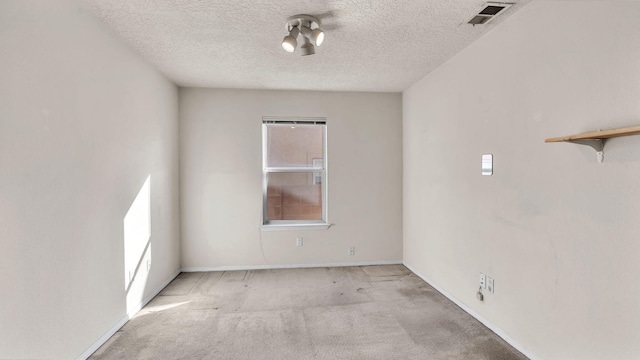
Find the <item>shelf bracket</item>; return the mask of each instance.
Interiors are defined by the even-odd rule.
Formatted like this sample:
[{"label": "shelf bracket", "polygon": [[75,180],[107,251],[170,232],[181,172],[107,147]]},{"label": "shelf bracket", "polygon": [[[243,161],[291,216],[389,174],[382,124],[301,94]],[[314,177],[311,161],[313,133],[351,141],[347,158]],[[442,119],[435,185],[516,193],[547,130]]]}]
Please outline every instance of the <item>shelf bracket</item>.
[{"label": "shelf bracket", "polygon": [[593,148],[596,152],[597,159],[598,163],[602,163],[604,160],[604,147],[605,139],[580,139],[578,140],[564,140],[567,142],[583,145],[589,146]]}]

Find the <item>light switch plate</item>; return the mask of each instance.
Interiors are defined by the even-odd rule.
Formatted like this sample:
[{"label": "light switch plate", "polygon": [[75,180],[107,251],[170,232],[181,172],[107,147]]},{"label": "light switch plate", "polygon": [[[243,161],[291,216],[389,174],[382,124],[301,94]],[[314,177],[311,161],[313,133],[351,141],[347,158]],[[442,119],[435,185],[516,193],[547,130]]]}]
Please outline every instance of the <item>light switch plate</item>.
[{"label": "light switch plate", "polygon": [[482,155],[482,175],[489,176],[491,176],[493,172],[493,155],[491,154],[486,154]]}]

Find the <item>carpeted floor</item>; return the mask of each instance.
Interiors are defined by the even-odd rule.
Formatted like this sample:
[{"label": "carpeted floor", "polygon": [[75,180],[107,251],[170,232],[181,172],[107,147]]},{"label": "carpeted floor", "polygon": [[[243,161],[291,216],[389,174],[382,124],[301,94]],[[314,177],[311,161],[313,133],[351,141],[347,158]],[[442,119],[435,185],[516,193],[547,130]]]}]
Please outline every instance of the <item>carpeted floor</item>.
[{"label": "carpeted floor", "polygon": [[92,355],[90,359],[294,359],[443,359],[506,360],[527,358],[401,265],[382,266],[186,273],[181,274],[106,343]]}]

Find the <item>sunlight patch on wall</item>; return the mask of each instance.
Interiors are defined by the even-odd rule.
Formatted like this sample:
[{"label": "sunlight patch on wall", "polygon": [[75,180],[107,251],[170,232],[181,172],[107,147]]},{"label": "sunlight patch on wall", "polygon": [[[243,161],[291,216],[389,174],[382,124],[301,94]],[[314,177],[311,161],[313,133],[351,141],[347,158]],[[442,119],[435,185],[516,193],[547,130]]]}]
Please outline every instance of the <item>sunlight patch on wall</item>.
[{"label": "sunlight patch on wall", "polygon": [[145,274],[145,279],[151,263],[151,243],[150,239],[151,235],[150,198],[150,175],[144,183],[124,218],[124,266],[125,290],[129,291],[133,281],[141,274]]}]

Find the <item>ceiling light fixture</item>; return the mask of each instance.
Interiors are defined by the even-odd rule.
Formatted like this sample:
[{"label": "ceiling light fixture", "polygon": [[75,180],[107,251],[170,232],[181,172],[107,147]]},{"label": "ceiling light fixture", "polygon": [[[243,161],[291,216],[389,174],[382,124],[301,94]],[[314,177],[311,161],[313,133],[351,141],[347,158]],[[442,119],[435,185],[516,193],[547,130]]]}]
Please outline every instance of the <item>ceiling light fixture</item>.
[{"label": "ceiling light fixture", "polygon": [[325,36],[324,32],[319,28],[320,24],[318,19],[309,15],[300,14],[289,17],[285,25],[289,35],[285,36],[282,42],[282,46],[284,50],[290,53],[294,52],[297,45],[297,41],[296,39],[300,33],[303,35],[304,43],[301,47],[301,51],[303,56],[315,54],[315,46],[320,46],[324,43]]}]

